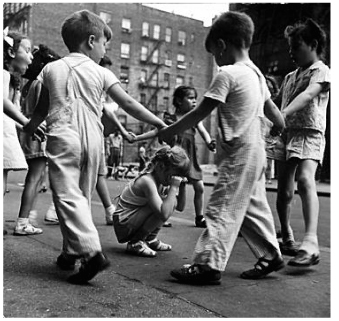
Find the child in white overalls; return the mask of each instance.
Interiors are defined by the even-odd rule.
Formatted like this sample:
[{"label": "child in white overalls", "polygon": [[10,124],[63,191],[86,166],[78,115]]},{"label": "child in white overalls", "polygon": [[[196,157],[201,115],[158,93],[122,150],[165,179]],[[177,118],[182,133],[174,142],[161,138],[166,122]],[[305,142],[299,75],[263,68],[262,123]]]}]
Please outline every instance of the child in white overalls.
[{"label": "child in white overalls", "polygon": [[57,261],[58,266],[63,269],[70,270],[74,269],[76,259],[82,258],[82,264],[79,271],[68,278],[69,282],[77,284],[85,283],[91,279],[99,272],[108,267],[109,261],[102,252],[99,236],[92,219],[90,204],[92,192],[95,190],[98,174],[104,175],[105,171],[103,152],[103,127],[101,122],[102,108],[101,99],[104,91],[120,105],[123,109],[134,117],[158,127],[166,126],[162,121],[132,98],[123,90],[116,76],[109,70],[97,64],[105,53],[105,46],[112,36],[112,31],[100,17],[86,10],[82,10],[74,13],[65,20],[62,26],[62,37],[70,52],[66,57],[46,66],[41,73],[38,78],[43,84],[39,102],[26,131],[31,132],[40,122],[46,118],[47,126],[47,152],[49,159],[49,173],[54,202],[59,220],[63,238],[63,250]]}]

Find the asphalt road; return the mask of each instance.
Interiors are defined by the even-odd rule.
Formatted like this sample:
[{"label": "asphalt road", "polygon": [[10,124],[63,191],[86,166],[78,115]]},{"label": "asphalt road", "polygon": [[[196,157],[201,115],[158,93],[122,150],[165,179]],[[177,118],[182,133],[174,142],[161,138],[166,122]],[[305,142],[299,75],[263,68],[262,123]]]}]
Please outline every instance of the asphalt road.
[{"label": "asphalt road", "polygon": [[[43,223],[43,216],[51,201],[50,191],[40,195],[37,206],[41,215],[38,221],[45,232],[41,235],[26,237],[12,236],[19,205],[22,188],[16,184],[22,181],[23,175],[15,174],[10,176],[9,185],[10,192],[4,197],[4,222],[9,234],[3,238],[4,260],[4,275],[3,316],[8,317],[175,317],[199,318],[216,317],[238,318],[261,317],[275,318],[280,317],[331,317],[330,250],[330,197],[320,197],[319,242],[321,249],[321,263],[315,267],[304,269],[287,267],[263,280],[253,281],[240,279],[238,274],[254,265],[255,259],[242,238],[238,239],[223,277],[222,286],[188,286],[177,283],[169,275],[170,270],[190,262],[194,245],[202,230],[194,226],[193,188],[188,186],[186,208],[185,213],[175,213],[171,219],[173,227],[161,229],[160,238],[173,246],[172,252],[159,252],[157,258],[143,258],[131,256],[125,253],[125,244],[117,244],[113,228],[105,225],[104,212],[98,196],[94,195],[92,205],[94,221],[100,234],[102,245],[112,264],[110,268],[97,276],[89,286],[77,286],[68,284],[65,280],[69,274],[58,270],[54,262],[60,252],[61,244],[61,235],[58,226],[48,226]],[[293,207],[292,222],[297,240],[301,240],[304,231],[300,199],[296,194]],[[113,199],[121,190],[127,181],[107,181]],[[274,212],[275,193],[268,192],[268,199]],[[211,191],[212,187],[205,187],[206,203]]]}]

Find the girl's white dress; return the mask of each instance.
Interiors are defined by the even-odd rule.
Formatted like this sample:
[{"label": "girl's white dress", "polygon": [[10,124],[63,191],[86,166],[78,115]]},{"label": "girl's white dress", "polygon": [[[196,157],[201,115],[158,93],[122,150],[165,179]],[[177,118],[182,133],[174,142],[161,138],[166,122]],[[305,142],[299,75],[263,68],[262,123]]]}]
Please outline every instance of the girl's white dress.
[{"label": "girl's white dress", "polygon": [[[5,114],[3,114],[3,170],[27,170],[28,167],[26,161],[25,157],[20,144],[16,127],[16,122]],[[15,93],[13,88],[10,88],[9,94],[11,101],[14,101],[14,94],[18,94],[20,93]],[[21,106],[17,106],[19,110]]]}]

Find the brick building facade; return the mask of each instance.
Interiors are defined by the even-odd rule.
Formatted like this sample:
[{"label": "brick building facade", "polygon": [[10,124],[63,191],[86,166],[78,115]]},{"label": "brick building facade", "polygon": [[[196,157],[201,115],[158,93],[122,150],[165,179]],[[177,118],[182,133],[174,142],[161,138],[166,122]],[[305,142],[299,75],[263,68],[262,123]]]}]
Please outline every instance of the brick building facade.
[{"label": "brick building facade", "polygon": [[[173,112],[172,95],[175,88],[182,84],[193,86],[197,89],[199,101],[212,79],[214,65],[211,56],[204,50],[204,41],[207,30],[201,21],[169,13],[135,3],[54,3],[10,4],[4,4],[4,24],[12,29],[18,29],[27,34],[34,45],[45,44],[57,52],[62,56],[67,54],[67,49],[63,42],[60,32],[61,26],[65,18],[73,12],[84,9],[94,12],[104,19],[113,31],[113,37],[107,47],[107,54],[113,63],[111,69],[120,80],[123,87],[130,95],[160,117],[167,110]],[[118,114],[121,123],[128,129],[138,133],[147,131],[151,128],[138,121],[119,109]],[[201,163],[209,163],[210,157],[208,151],[199,135],[197,135],[198,150]],[[124,161],[135,161],[138,148],[136,144],[132,145],[125,143]],[[208,130],[212,127],[208,118],[204,123]],[[152,144],[151,149],[157,147],[157,141]]]}]

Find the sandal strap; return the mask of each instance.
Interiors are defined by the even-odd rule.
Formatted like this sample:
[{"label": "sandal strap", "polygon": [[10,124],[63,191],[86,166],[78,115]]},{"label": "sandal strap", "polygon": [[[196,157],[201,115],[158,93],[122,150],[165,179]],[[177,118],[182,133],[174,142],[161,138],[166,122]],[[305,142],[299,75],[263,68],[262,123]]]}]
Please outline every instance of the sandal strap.
[{"label": "sandal strap", "polygon": [[[270,260],[263,258],[259,258],[257,262],[254,267],[255,267],[256,270],[264,271],[270,264],[272,260]],[[265,263],[267,264],[264,264]]]}]

